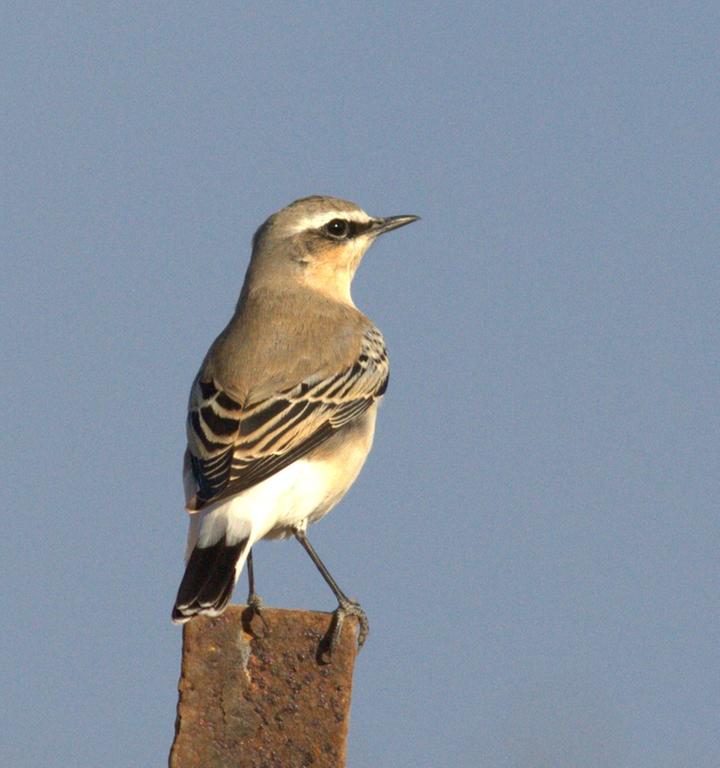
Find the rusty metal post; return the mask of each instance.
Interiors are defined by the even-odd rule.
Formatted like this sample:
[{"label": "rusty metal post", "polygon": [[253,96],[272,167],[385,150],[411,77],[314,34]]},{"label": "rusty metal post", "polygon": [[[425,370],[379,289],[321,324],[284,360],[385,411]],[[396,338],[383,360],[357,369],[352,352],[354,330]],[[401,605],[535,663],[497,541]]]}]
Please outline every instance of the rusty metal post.
[{"label": "rusty metal post", "polygon": [[184,626],[182,662],[175,736],[169,759],[169,768],[343,768],[345,759],[353,669],[356,652],[355,621],[348,620],[329,665],[319,661],[318,650],[329,625],[331,614],[263,608],[266,627],[243,606],[230,606],[219,618],[196,617]]}]

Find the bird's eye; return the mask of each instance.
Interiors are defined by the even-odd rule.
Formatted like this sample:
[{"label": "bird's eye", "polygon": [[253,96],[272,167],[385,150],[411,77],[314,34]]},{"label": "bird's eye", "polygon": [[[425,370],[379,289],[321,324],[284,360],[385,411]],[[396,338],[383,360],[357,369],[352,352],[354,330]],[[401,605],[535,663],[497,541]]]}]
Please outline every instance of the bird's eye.
[{"label": "bird's eye", "polygon": [[348,236],[349,230],[349,223],[347,220],[339,219],[333,219],[324,226],[324,230],[326,234],[335,239],[342,239]]}]

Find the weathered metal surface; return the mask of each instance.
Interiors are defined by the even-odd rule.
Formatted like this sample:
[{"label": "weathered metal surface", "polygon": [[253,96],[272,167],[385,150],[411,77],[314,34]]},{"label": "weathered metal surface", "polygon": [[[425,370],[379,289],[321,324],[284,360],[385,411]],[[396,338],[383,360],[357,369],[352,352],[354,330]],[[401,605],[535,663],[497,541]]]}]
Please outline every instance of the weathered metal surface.
[{"label": "weathered metal surface", "polygon": [[218,618],[196,617],[184,626],[182,662],[175,740],[170,755],[170,768],[341,768],[344,764],[356,644],[355,622],[348,619],[330,663],[319,662],[318,650],[329,625],[330,614],[265,608],[263,612],[267,627],[242,606],[231,606]]}]

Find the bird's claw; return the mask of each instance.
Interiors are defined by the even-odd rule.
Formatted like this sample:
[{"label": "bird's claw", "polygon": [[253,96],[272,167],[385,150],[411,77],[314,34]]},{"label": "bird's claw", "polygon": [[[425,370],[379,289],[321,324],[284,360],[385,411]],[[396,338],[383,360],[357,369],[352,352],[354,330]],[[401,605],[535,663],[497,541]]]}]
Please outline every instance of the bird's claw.
[{"label": "bird's claw", "polygon": [[248,597],[247,604],[250,614],[249,621],[252,622],[252,620],[256,615],[260,620],[263,627],[263,633],[265,634],[269,632],[269,627],[263,613],[264,603],[261,597],[257,594],[253,592]]},{"label": "bird's claw", "polygon": [[354,616],[358,622],[357,646],[359,651],[364,644],[369,633],[369,622],[366,614],[358,602],[351,600],[341,602],[333,613],[330,626],[321,646],[320,656],[328,662],[339,642],[344,622],[347,616]]}]

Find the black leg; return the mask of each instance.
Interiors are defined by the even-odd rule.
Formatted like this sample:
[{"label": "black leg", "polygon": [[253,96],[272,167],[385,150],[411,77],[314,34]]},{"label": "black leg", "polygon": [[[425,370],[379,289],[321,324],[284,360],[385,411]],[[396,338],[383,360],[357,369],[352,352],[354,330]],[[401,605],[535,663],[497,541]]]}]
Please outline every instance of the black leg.
[{"label": "black leg", "polygon": [[248,607],[252,613],[252,615],[256,615],[261,619],[264,629],[268,630],[267,623],[262,613],[263,603],[262,599],[255,591],[255,584],[253,564],[253,554],[251,549],[248,554],[246,562],[248,576],[249,592],[247,601]]},{"label": "black leg", "polygon": [[255,601],[259,599],[255,592],[255,584],[253,564],[253,554],[251,548],[247,557],[246,564],[248,576],[249,589],[248,598],[248,605],[252,605]]},{"label": "black leg", "polygon": [[348,598],[338,585],[308,540],[303,530],[296,530],[295,535],[318,569],[338,601],[338,607],[334,613],[327,640],[328,645],[327,650],[329,655],[331,655],[339,639],[345,618],[349,615],[355,616],[358,620],[359,625],[358,640],[358,648],[362,647],[369,633],[369,623],[366,615],[359,603]]}]

